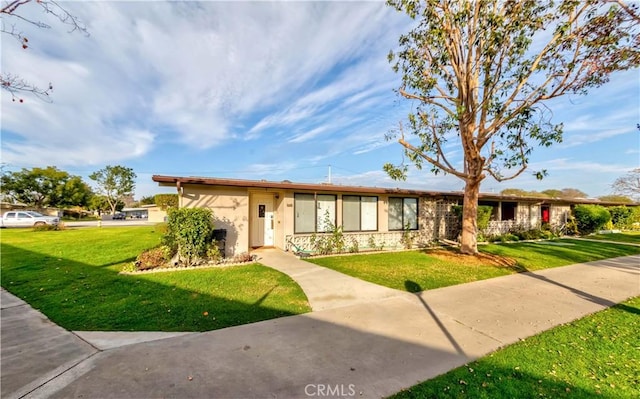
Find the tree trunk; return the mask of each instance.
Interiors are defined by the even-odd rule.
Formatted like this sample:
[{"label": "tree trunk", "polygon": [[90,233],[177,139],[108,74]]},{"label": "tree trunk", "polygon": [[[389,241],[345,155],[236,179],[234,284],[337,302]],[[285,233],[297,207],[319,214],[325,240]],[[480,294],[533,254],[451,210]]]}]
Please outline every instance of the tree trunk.
[{"label": "tree trunk", "polygon": [[107,204],[108,202],[110,209],[111,207],[111,215],[115,215],[116,211],[117,204],[117,200],[113,200],[113,202],[108,196],[107,199]]},{"label": "tree trunk", "polygon": [[478,252],[477,247],[477,218],[478,200],[481,180],[467,180],[465,185],[463,205],[462,227],[461,244],[461,253],[466,254],[475,254]]}]

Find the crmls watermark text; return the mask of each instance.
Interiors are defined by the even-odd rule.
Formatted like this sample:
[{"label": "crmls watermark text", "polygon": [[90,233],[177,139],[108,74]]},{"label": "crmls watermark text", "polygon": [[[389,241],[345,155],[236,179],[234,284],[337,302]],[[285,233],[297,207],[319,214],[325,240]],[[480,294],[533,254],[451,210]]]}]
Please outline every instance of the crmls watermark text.
[{"label": "crmls watermark text", "polygon": [[305,386],[305,394],[309,397],[353,397],[356,395],[355,384],[309,384]]}]

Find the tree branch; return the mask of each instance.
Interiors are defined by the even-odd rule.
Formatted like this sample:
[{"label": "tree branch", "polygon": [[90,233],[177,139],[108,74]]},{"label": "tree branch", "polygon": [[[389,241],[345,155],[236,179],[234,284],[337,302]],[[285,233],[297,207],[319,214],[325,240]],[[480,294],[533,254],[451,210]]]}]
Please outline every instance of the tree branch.
[{"label": "tree branch", "polygon": [[454,175],[462,179],[470,178],[470,175],[463,173],[459,172],[456,170],[447,166],[427,155],[422,151],[401,138],[398,141],[401,145],[410,151],[424,159],[430,163],[446,172]]}]

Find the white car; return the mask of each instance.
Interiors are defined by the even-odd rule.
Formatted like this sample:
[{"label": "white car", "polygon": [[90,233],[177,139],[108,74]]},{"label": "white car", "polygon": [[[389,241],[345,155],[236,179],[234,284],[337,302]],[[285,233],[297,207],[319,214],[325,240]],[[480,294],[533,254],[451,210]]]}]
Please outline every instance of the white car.
[{"label": "white car", "polygon": [[1,219],[1,227],[30,227],[48,224],[51,225],[56,225],[60,222],[58,217],[46,216],[37,212],[29,211],[11,211],[4,214]]}]

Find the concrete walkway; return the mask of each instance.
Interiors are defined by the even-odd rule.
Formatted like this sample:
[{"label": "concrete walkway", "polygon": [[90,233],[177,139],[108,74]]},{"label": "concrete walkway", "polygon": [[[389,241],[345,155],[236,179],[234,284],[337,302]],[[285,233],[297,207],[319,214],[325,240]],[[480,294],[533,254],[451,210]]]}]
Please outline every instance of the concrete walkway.
[{"label": "concrete walkway", "polygon": [[313,311],[318,311],[360,304],[382,299],[407,295],[406,292],[385,287],[371,283],[301,260],[290,252],[284,252],[278,249],[261,249],[253,252],[257,257],[258,262],[289,275],[302,289],[305,293]]},{"label": "concrete walkway", "polygon": [[1,289],[0,291],[1,335],[1,398],[16,398],[21,397],[98,352],[98,350],[66,330],[49,321],[44,315],[32,308],[27,303]]},{"label": "concrete walkway", "polygon": [[78,331],[70,332],[56,325],[40,312],[30,307],[27,303],[4,290],[0,288],[1,338],[1,363],[0,398],[19,398],[60,376],[100,351],[138,343],[194,334],[190,332],[185,333],[157,332],[114,332]]},{"label": "concrete walkway", "polygon": [[[485,355],[505,345],[610,306],[640,293],[640,255],[607,260],[503,277],[424,292],[418,295],[396,295],[305,314],[219,330],[136,344],[98,352],[89,347],[76,358],[86,357],[79,364],[31,392],[27,397],[78,397],[127,398],[168,397],[195,398],[214,397],[225,398],[384,397]],[[11,343],[5,344],[5,327],[3,310],[3,398],[4,394],[5,352],[16,346],[30,346],[31,337],[14,330]],[[25,382],[38,376],[38,370],[32,371],[29,362],[42,360],[16,357],[11,360],[24,363]],[[17,382],[8,397],[20,397],[34,386],[20,387]],[[52,364],[65,362],[66,358],[53,349],[48,355]]]}]

